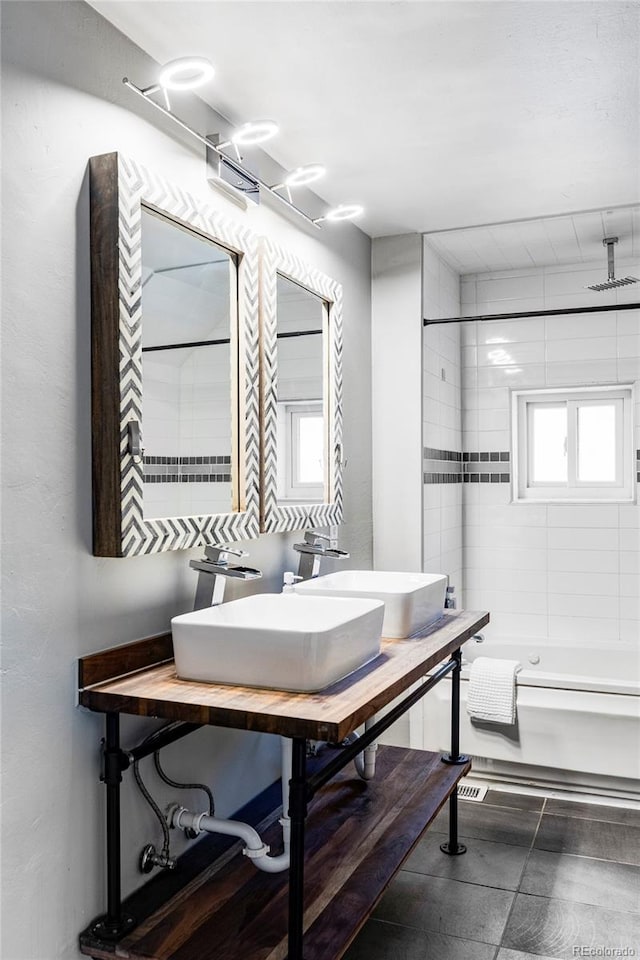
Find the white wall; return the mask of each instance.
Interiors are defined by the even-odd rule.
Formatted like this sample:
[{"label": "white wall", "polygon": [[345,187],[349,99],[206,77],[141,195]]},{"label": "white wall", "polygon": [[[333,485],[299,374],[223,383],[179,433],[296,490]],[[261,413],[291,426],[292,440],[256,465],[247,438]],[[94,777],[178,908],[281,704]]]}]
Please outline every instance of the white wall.
[{"label": "white wall", "polygon": [[[488,633],[507,640],[522,638],[601,649],[619,643],[640,648],[640,507],[636,504],[512,504],[510,483],[464,484],[464,501],[466,606],[492,611]],[[464,450],[469,451],[510,451],[510,387],[569,386],[640,381],[640,316],[638,311],[605,313],[464,324],[463,334],[463,386]],[[603,279],[603,262],[463,277],[461,286],[464,314],[486,313],[637,301],[638,285],[606,293],[585,293],[584,286]],[[617,263],[617,274],[640,277],[639,263]],[[635,405],[635,450],[640,449],[640,404]]]},{"label": "white wall", "polygon": [[373,450],[374,562],[376,570],[420,570],[422,565],[422,480],[420,447],[422,403],[421,349],[422,339],[422,238],[416,234],[375,239],[372,248],[372,321]]},{"label": "white wall", "polygon": [[[104,908],[104,789],[97,779],[101,717],[75,708],[76,659],[83,654],[166,630],[171,616],[190,609],[196,581],[187,563],[199,550],[123,560],[93,558],[91,551],[89,220],[87,162],[91,156],[119,149],[203,199],[218,202],[222,213],[249,223],[344,285],[344,362],[345,449],[349,460],[345,476],[345,522],[339,534],[354,566],[371,566],[370,241],[351,225],[308,231],[264,205],[244,213],[207,187],[201,151],[124,88],[120,79],[127,74],[142,85],[153,80],[157,66],[84,3],[2,3],[3,179],[3,573],[3,949],[5,960],[67,960],[77,957],[77,933]],[[203,777],[214,785],[220,814],[229,814],[278,775],[277,746],[264,736],[207,729],[167,750],[166,767],[176,776]],[[125,891],[140,883],[135,861],[144,842],[158,842],[159,832],[126,773],[123,791],[123,847]],[[293,535],[263,537],[248,544],[250,563],[264,570],[263,581],[229,584],[229,598],[255,590],[278,590],[282,571],[296,564]],[[222,123],[194,96],[176,96],[176,107],[198,130],[213,131]],[[131,745],[152,726],[146,720],[123,721],[123,745]],[[261,173],[276,178],[279,171],[264,158]],[[162,804],[173,792],[157,791]]]},{"label": "white wall", "polygon": [[[374,239],[372,299],[373,358],[374,507],[374,562],[377,569],[418,570],[447,573],[459,590],[462,584],[462,483],[424,483],[424,475],[431,462],[423,459],[423,447],[461,454],[460,334],[456,327],[423,326],[423,317],[459,316],[460,308],[459,277],[421,236],[414,235]],[[402,745],[421,746],[423,734],[423,703],[418,704],[392,727],[383,741]],[[436,465],[437,472],[448,473],[453,469],[443,459]],[[461,469],[460,460],[455,460],[456,469]]]},{"label": "white wall", "polygon": [[[423,488],[424,538],[423,569],[427,572],[447,573],[455,589],[459,605],[462,605],[462,484],[459,480],[443,482],[426,482],[442,479],[442,475],[461,477],[462,426],[461,361],[460,324],[426,325],[423,338],[423,420],[422,424],[424,484]],[[438,255],[425,237],[423,253],[423,301],[425,318],[433,319],[460,316],[460,279],[458,274]],[[439,451],[439,456],[434,459],[434,451]]]}]

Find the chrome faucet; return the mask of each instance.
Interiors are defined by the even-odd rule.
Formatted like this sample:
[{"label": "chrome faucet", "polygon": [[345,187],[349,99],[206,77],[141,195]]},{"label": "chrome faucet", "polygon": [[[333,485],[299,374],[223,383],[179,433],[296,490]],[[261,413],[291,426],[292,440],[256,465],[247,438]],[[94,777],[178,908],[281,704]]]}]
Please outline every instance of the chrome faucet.
[{"label": "chrome faucet", "polygon": [[241,549],[233,549],[226,544],[205,546],[205,556],[200,560],[190,560],[190,567],[199,573],[194,604],[194,610],[199,610],[211,606],[221,604],[224,598],[224,592],[227,578],[234,578],[249,580],[261,578],[262,574],[260,570],[253,568],[229,563],[229,557],[245,557],[250,555]]},{"label": "chrome faucet", "polygon": [[293,545],[293,547],[300,555],[298,574],[302,579],[309,579],[319,576],[321,558],[342,559],[349,559],[349,553],[338,548],[336,539],[314,530],[305,531],[304,541]]}]

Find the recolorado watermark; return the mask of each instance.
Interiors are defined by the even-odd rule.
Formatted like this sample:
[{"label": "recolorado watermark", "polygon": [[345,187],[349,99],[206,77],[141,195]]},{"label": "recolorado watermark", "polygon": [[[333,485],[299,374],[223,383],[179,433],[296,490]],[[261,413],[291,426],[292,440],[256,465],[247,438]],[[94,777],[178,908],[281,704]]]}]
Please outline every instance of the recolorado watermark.
[{"label": "recolorado watermark", "polygon": [[635,949],[631,947],[617,947],[599,946],[573,945],[573,957],[596,958],[613,958],[636,957],[637,953]]}]

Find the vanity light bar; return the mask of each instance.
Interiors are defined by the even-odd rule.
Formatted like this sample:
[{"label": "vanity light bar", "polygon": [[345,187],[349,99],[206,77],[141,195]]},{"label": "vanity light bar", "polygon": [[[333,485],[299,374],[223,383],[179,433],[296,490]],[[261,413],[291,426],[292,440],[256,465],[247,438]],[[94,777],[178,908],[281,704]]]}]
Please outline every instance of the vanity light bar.
[{"label": "vanity light bar", "polygon": [[[293,203],[290,188],[307,184],[317,179],[325,173],[324,168],[318,164],[312,164],[305,167],[299,167],[287,176],[282,184],[270,185],[242,165],[237,148],[240,143],[248,144],[262,142],[277,133],[277,126],[274,121],[255,121],[244,124],[228,139],[220,143],[199,133],[182,120],[172,111],[167,92],[167,85],[160,83],[144,88],[140,88],[125,76],[122,82],[129,89],[171,120],[187,133],[216,154],[219,159],[227,164],[232,163],[235,170],[249,181],[253,182],[260,191],[264,190],[302,218],[309,224],[319,229],[322,222],[351,219],[363,212],[363,208],[356,204],[350,205],[343,204],[327,212],[324,216],[312,218]],[[231,159],[222,151],[229,145],[234,145],[237,159]],[[161,91],[165,100],[165,106],[152,99],[152,94]],[[181,61],[172,61],[168,66],[177,69]],[[259,130],[265,135],[256,140],[255,132]],[[174,85],[172,89],[187,89],[186,85]],[[189,65],[195,64],[196,58],[189,58]],[[284,187],[287,195],[277,192]],[[352,212],[345,213],[348,207]],[[211,71],[207,79],[213,75]],[[334,214],[339,211],[338,217]]]}]

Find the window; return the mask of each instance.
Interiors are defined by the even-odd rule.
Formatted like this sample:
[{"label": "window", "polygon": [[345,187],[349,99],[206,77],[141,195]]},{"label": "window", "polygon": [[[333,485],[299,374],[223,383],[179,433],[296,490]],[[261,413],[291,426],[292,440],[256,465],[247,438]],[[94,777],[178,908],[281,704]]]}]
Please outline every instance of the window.
[{"label": "window", "polygon": [[325,500],[325,463],[324,448],[325,444],[323,400],[299,402],[285,402],[278,404],[278,450],[284,452],[278,459],[278,498],[294,499],[300,502]]},{"label": "window", "polygon": [[514,461],[513,484],[514,500],[631,500],[633,496],[632,387],[617,386],[559,390],[514,391],[512,420]]}]

